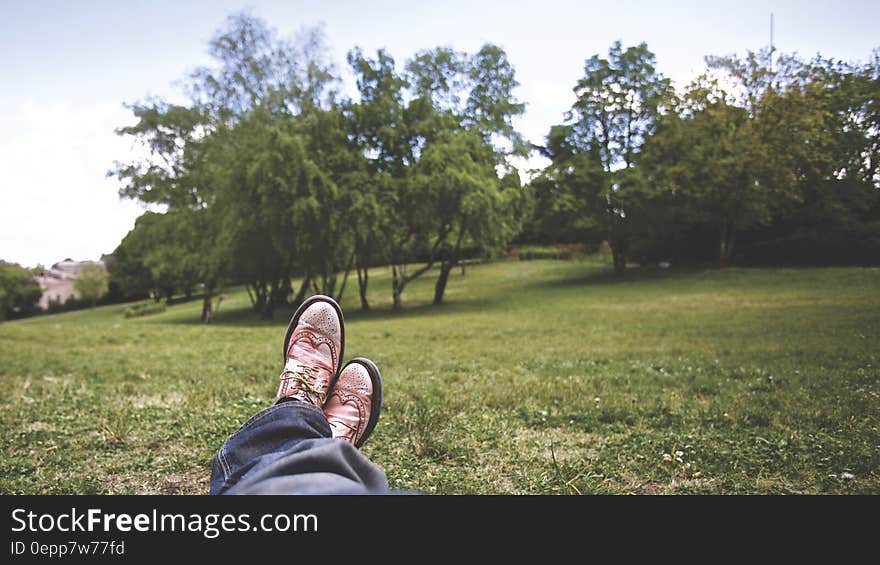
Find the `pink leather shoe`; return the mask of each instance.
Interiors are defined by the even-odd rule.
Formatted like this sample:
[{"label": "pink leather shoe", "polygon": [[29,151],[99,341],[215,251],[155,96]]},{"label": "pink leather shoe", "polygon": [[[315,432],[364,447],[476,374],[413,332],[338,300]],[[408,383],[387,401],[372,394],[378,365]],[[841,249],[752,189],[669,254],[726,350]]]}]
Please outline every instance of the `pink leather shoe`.
[{"label": "pink leather shoe", "polygon": [[374,429],[380,413],[382,400],[382,384],[380,372],[373,362],[365,358],[358,357],[353,359],[342,369],[323,410],[330,424],[333,436],[349,442],[360,448]]},{"label": "pink leather shoe", "polygon": [[328,392],[336,378],[340,366],[344,348],[344,323],[341,308],[332,298],[321,295],[315,295],[306,300],[298,309],[290,321],[284,340],[283,352],[284,360],[276,402],[288,397],[292,397],[320,408],[324,405]]}]

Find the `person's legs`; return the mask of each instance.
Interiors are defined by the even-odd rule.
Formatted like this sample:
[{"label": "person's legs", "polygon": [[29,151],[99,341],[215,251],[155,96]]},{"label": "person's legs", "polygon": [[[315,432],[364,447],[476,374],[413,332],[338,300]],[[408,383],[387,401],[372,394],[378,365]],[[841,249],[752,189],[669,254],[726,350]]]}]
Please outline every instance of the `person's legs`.
[{"label": "person's legs", "polygon": [[300,401],[293,400],[274,405],[256,415],[225,441],[213,461],[210,494],[353,494],[384,493],[388,491],[387,479],[382,471],[365,457],[352,443],[331,437],[331,430],[326,417],[320,409]]},{"label": "person's legs", "polygon": [[[317,296],[309,299],[295,314],[285,336],[284,347],[285,363],[275,404],[256,415],[226,440],[213,460],[210,494],[359,494],[388,492],[387,480],[383,472],[357,450],[375,426],[381,404],[381,379],[375,366],[367,359],[355,359],[339,372],[344,335],[341,309],[329,297]],[[343,419],[348,427],[339,427]],[[343,428],[347,433],[336,433]]]}]

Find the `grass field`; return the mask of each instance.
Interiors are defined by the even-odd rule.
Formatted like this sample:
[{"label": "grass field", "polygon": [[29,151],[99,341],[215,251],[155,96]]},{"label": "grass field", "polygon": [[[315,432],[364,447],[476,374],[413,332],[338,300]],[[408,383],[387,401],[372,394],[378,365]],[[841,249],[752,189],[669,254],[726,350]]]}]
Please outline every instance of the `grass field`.
[{"label": "grass field", "polygon": [[[346,314],[346,357],[369,356],[383,369],[386,402],[378,426],[362,450],[387,472],[391,486],[433,493],[725,493],[880,493],[880,268],[678,270],[634,270],[621,282],[609,274],[607,261],[595,257],[578,260],[503,261],[473,266],[450,279],[445,306],[429,307],[433,281],[427,277],[406,288],[404,313],[391,313],[388,274],[377,268],[371,277],[372,313],[357,310],[356,289],[350,286],[343,304]],[[125,319],[123,305],[0,324],[0,415],[2,422],[0,493],[206,493],[212,455],[226,436],[272,400],[281,363],[281,342],[290,311],[279,312],[272,324],[251,318],[245,291],[233,288],[222,302],[216,324],[198,325],[199,301],[182,303],[150,317]]]}]

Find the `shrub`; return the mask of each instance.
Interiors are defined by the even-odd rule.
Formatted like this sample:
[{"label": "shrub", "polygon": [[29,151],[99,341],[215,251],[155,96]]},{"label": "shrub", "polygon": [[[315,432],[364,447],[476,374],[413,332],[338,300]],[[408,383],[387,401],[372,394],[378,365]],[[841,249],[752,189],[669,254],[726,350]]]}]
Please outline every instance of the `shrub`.
[{"label": "shrub", "polygon": [[558,244],[554,245],[528,245],[512,249],[512,255],[516,256],[519,260],[536,260],[540,259],[569,260],[582,257],[586,255],[597,253],[600,250],[598,244]]},{"label": "shrub", "polygon": [[161,313],[166,310],[166,306],[164,302],[145,301],[143,302],[136,303],[126,308],[125,313],[125,318],[130,318],[146,316]]}]

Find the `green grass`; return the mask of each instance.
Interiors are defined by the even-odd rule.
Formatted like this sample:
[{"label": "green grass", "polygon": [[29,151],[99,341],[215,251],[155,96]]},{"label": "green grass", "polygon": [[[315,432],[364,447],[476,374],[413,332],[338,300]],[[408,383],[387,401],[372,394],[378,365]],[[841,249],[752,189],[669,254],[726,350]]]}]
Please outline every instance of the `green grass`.
[{"label": "green grass", "polygon": [[[415,281],[404,294],[405,312],[391,313],[389,275],[380,268],[371,273],[372,313],[359,312],[353,279],[342,306],[346,313],[346,357],[369,356],[381,367],[385,384],[385,405],[378,427],[362,450],[387,472],[391,486],[440,493],[880,493],[880,268],[677,270],[644,270],[615,281],[603,259],[579,260],[500,261],[453,272],[444,306],[431,308],[432,278]],[[199,300],[171,306],[162,314],[126,319],[121,305],[0,324],[0,415],[2,422],[0,493],[206,493],[212,455],[226,436],[273,399],[281,358],[281,341],[290,311],[280,311],[273,323],[253,319],[243,290],[229,290],[212,325],[198,325]]]}]

